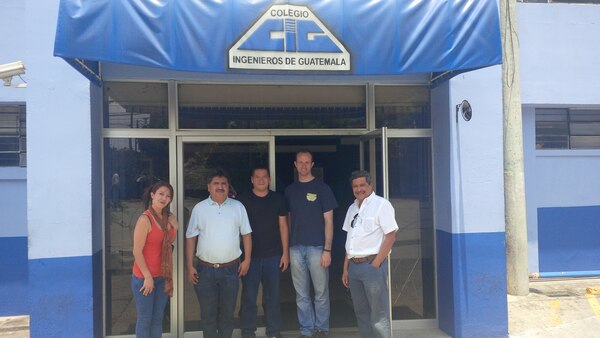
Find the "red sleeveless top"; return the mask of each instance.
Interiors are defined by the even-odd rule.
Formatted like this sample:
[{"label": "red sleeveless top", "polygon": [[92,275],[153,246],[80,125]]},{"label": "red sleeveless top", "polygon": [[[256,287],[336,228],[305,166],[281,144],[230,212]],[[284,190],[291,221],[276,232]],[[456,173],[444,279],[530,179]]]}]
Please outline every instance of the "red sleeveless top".
[{"label": "red sleeveless top", "polygon": [[[150,219],[151,225],[151,229],[147,236],[145,244],[142,252],[147,266],[152,276],[155,277],[161,276],[161,258],[162,242],[164,237],[164,233],[150,212],[146,210],[144,213]],[[137,263],[134,260],[133,273],[136,277],[144,279],[144,277]],[[174,238],[175,233],[173,228],[169,227],[169,237]]]}]

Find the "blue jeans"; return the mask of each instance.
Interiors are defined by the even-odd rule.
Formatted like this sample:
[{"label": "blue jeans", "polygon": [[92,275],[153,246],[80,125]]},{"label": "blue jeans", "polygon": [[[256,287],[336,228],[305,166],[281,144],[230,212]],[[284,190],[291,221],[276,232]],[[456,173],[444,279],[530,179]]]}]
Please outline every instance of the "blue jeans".
[{"label": "blue jeans", "polygon": [[280,272],[279,267],[281,255],[271,257],[252,257],[251,263],[248,273],[242,278],[243,286],[242,296],[241,327],[243,337],[255,337],[257,314],[257,297],[259,286],[262,282],[263,297],[266,321],[266,336],[280,336],[281,324],[280,297]]},{"label": "blue jeans", "polygon": [[[329,272],[328,268],[322,268],[320,262],[323,251],[323,246],[311,246],[295,245],[290,248],[290,262],[292,279],[296,292],[296,298],[298,318],[300,325],[300,334],[310,336],[317,330],[325,332],[329,332],[329,322],[330,308],[328,282],[329,276]],[[315,291],[314,308],[310,292],[311,281]]]},{"label": "blue jeans", "polygon": [[391,334],[389,304],[389,294],[387,285],[388,265],[385,259],[378,270],[370,265],[370,261],[359,263],[349,262],[349,283],[354,309],[357,319],[360,333],[362,338],[389,338]]},{"label": "blue jeans", "polygon": [[214,268],[199,264],[197,266],[197,271],[199,276],[199,280],[195,287],[196,293],[200,306],[200,314],[205,338],[231,338],[234,326],[234,319],[233,317],[236,304],[239,285],[238,269],[239,263],[228,267]]},{"label": "blue jeans", "polygon": [[136,305],[137,318],[136,321],[136,338],[160,338],[162,335],[162,324],[166,305],[168,301],[169,297],[164,291],[165,280],[161,277],[154,278],[154,290],[145,297],[140,291],[145,279],[139,278],[132,274],[131,283],[132,292]]}]

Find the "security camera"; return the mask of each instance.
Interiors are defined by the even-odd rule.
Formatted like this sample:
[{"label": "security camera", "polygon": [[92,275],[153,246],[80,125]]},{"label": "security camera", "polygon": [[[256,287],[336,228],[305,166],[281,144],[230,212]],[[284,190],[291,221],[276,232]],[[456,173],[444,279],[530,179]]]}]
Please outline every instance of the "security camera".
[{"label": "security camera", "polygon": [[4,86],[10,86],[11,84],[12,77],[21,75],[25,73],[25,67],[22,61],[19,61],[0,65],[0,78],[4,80]]}]

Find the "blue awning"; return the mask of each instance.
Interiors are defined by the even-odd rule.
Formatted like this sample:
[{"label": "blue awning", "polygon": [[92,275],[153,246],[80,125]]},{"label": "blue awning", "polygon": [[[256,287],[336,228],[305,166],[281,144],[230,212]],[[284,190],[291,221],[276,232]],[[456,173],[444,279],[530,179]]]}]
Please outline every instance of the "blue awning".
[{"label": "blue awning", "polygon": [[386,75],[456,71],[479,68],[502,63],[497,0],[339,0],[335,1],[313,0],[291,1],[237,0],[197,0],[193,1],[159,0],[61,0],[59,12],[54,54],[65,59],[94,81],[100,81],[98,62],[107,62],[163,68],[172,70],[215,73],[294,74]]}]

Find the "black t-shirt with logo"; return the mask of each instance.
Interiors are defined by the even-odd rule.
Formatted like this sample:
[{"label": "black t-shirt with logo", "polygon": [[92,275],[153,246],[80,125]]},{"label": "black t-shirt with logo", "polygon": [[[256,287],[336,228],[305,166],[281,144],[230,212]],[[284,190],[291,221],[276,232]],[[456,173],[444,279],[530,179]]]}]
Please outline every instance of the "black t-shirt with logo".
[{"label": "black t-shirt with logo", "polygon": [[281,194],[271,191],[264,197],[257,196],[251,190],[237,197],[237,199],[245,206],[247,212],[252,230],[252,257],[265,257],[280,256],[282,253],[282,247],[279,229],[279,216],[287,216],[288,210],[285,198]]}]

